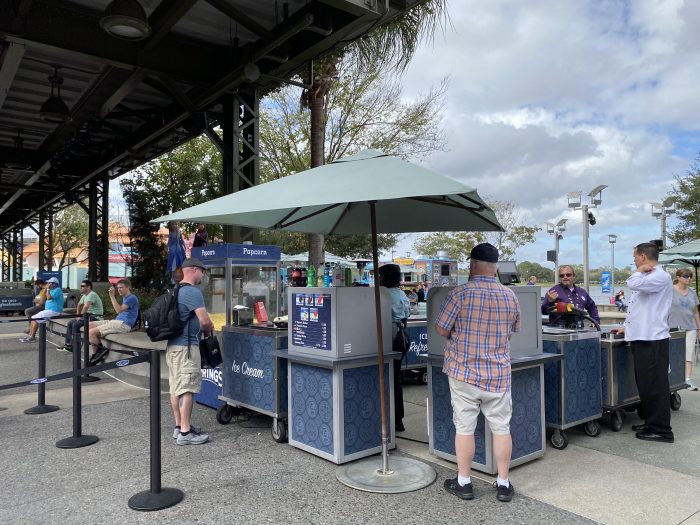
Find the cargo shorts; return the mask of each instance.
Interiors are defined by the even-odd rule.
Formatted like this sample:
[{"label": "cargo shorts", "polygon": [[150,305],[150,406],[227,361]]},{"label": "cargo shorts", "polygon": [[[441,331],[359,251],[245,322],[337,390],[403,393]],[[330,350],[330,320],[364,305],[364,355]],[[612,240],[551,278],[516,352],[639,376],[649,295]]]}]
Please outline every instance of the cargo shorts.
[{"label": "cargo shorts", "polygon": [[198,345],[178,345],[169,345],[166,349],[166,360],[169,370],[169,393],[172,395],[181,395],[188,392],[193,393],[197,393],[200,391],[202,378],[201,369],[201,359]]}]

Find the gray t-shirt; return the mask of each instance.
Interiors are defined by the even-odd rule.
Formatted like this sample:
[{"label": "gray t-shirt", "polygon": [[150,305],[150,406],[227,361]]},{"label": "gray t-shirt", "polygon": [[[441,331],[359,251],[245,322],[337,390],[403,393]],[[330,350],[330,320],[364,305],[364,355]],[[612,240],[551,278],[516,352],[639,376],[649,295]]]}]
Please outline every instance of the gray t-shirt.
[{"label": "gray t-shirt", "polygon": [[205,306],[203,296],[201,292],[197,287],[190,285],[185,285],[180,288],[178,295],[178,304],[181,320],[188,320],[182,334],[175,338],[168,340],[168,345],[188,345],[188,343],[194,346],[198,346],[199,336],[201,329],[199,321],[194,312],[197,309]]},{"label": "gray t-shirt", "polygon": [[681,295],[674,286],[673,291],[673,296],[671,308],[669,314],[669,327],[675,328],[675,327],[686,330],[696,330],[697,327],[694,315],[697,307],[699,303],[697,293],[692,289],[688,288],[688,295]]}]

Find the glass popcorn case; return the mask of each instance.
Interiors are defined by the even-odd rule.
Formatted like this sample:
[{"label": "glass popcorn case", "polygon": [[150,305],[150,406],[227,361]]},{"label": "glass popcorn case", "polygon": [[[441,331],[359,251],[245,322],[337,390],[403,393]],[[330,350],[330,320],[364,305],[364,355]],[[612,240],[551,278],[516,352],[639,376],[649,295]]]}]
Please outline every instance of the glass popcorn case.
[{"label": "glass popcorn case", "polygon": [[225,326],[265,325],[270,324],[275,317],[286,314],[286,307],[284,297],[280,292],[280,248],[276,246],[244,244],[220,244],[192,249],[192,256],[201,260],[208,269],[201,286],[206,308],[218,331]]}]

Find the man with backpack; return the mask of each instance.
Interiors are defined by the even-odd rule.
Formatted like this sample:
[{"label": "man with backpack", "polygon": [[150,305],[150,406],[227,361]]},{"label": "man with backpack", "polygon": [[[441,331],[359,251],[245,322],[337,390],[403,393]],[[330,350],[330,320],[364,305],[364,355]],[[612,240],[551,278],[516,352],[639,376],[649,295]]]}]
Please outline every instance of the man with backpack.
[{"label": "man with backpack", "polygon": [[200,429],[190,424],[193,405],[193,394],[198,393],[201,387],[201,360],[199,348],[200,331],[207,335],[214,330],[214,326],[206,310],[202,293],[197,287],[202,281],[205,270],[203,263],[194,257],[184,261],[181,267],[184,275],[182,281],[178,284],[177,299],[180,318],[185,324],[182,334],[168,339],[166,351],[166,360],[169,370],[170,400],[175,422],[173,435],[178,445],[193,445],[206,443],[210,437]]}]

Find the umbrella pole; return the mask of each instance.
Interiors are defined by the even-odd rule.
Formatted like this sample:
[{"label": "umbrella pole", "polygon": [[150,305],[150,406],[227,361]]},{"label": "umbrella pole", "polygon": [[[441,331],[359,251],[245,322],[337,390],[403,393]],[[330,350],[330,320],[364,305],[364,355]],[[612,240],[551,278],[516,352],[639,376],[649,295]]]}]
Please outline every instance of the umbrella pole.
[{"label": "umbrella pole", "polygon": [[375,321],[376,319],[377,357],[378,355],[377,366],[379,379],[381,424],[382,436],[382,473],[386,474],[390,473],[389,469],[388,452],[388,425],[387,420],[384,369],[383,334],[382,327],[380,293],[378,274],[378,249],[375,202],[370,202],[371,228],[374,275]]}]

